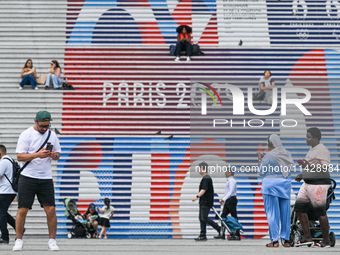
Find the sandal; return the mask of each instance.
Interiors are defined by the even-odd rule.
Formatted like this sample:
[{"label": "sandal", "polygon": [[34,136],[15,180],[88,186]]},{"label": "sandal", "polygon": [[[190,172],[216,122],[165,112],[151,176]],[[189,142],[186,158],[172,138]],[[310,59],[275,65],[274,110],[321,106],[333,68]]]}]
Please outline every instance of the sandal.
[{"label": "sandal", "polygon": [[291,247],[290,241],[289,240],[285,240],[284,243],[284,245],[283,246],[287,248],[290,247]]},{"label": "sandal", "polygon": [[276,247],[274,248],[279,247],[279,242],[277,241],[276,241],[266,244],[266,247]]}]

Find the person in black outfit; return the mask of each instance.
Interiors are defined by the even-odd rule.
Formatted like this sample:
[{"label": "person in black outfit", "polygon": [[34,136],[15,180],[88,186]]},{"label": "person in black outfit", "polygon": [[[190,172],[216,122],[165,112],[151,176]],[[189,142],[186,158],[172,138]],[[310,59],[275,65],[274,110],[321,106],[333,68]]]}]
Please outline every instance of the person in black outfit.
[{"label": "person in black outfit", "polygon": [[202,178],[199,187],[199,192],[197,196],[192,199],[193,202],[199,198],[199,218],[201,231],[199,237],[194,240],[197,241],[207,241],[206,234],[206,225],[207,223],[215,229],[219,234],[222,228],[215,222],[208,217],[210,210],[213,205],[214,197],[214,192],[213,183],[211,178],[208,174],[208,165],[205,161],[199,164],[199,172],[202,176]]},{"label": "person in black outfit", "polygon": [[[90,221],[89,217],[94,216],[98,216],[98,218],[93,220],[92,221],[92,225],[96,231],[97,233],[98,227],[99,215],[97,211],[94,209],[96,209],[94,203],[91,203],[88,208],[84,215],[83,214],[83,219],[86,220]],[[96,237],[96,233],[94,233],[93,235],[94,239]],[[87,226],[89,228],[91,227],[89,223]]]},{"label": "person in black outfit", "polygon": [[188,33],[186,28],[184,26],[182,30],[177,36],[177,41],[175,53],[176,56],[175,61],[180,61],[180,59],[181,51],[185,50],[187,55],[187,62],[191,61],[190,57],[192,54],[192,50],[191,37],[190,33]]}]

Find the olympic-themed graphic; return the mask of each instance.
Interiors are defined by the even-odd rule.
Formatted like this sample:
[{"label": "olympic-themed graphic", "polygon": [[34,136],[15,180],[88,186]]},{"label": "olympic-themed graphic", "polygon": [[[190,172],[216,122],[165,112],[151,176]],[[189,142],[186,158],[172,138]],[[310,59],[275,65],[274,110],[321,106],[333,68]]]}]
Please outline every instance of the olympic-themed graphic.
[{"label": "olympic-themed graphic", "polygon": [[[306,43],[312,47],[316,40],[323,38],[325,45],[327,40],[337,38],[339,10],[339,1],[323,1],[319,3],[304,0],[279,3],[266,1],[245,1],[244,6],[236,6],[233,1],[221,0],[174,1],[166,0],[157,2],[142,0],[133,2],[125,0],[109,1],[96,5],[96,1],[85,1],[76,3],[69,1],[69,7],[78,7],[77,12],[68,12],[67,27],[73,31],[68,32],[64,63],[64,75],[77,90],[64,93],[63,118],[63,134],[79,135],[78,139],[60,140],[73,148],[67,148],[67,159],[59,165],[58,173],[59,197],[75,196],[79,201],[101,203],[105,197],[110,197],[118,216],[112,225],[118,227],[110,230],[118,238],[180,238],[186,235],[188,218],[189,196],[196,189],[198,177],[189,172],[189,165],[212,158],[221,164],[230,164],[240,170],[240,162],[253,156],[254,150],[262,151],[265,144],[258,143],[257,135],[279,133],[285,146],[290,146],[293,157],[298,158],[307,153],[304,129],[315,125],[315,120],[324,120],[326,124],[319,126],[327,134],[325,138],[333,154],[332,164],[340,163],[336,147],[340,144],[336,135],[339,129],[333,117],[337,114],[338,101],[329,95],[339,90],[333,80],[338,79],[336,72],[338,67],[335,50],[307,49],[291,50],[290,62],[282,65],[287,55],[280,49],[271,46],[288,43],[292,45]],[[229,91],[214,88],[212,78],[239,87],[246,95],[245,82],[240,83],[244,76],[261,75],[269,65],[274,76],[277,88],[306,86],[311,92],[311,100],[303,105],[312,113],[311,117],[306,116],[291,106],[287,106],[287,115],[299,120],[294,139],[290,137],[292,132],[280,123],[288,117],[282,115],[279,108],[270,117],[278,121],[273,125],[265,124],[263,128],[238,127],[229,129],[225,137],[213,138],[209,135],[191,138],[190,113],[190,92],[197,80],[189,78],[191,74],[198,74],[203,77],[201,91],[206,97],[207,103],[232,109],[233,101]],[[268,227],[261,203],[260,177],[245,174],[238,177],[241,184],[238,189],[239,203],[239,219],[245,227],[244,238],[261,238],[267,235]],[[147,54],[143,53],[144,47],[154,44],[171,45],[176,41],[176,27],[185,24],[193,28],[193,42],[222,48],[216,56],[213,48],[205,47],[205,64],[193,61],[183,73],[176,64],[161,58],[169,52],[150,47]],[[245,41],[245,45],[269,47],[258,49],[226,49],[221,46],[235,45],[244,35],[242,24],[250,19],[254,21],[254,41]],[[223,192],[223,177],[215,175],[216,203]],[[317,94],[321,91],[330,100],[319,105]],[[155,135],[160,130],[174,136],[169,139]],[[246,84],[254,89],[259,88],[256,80]],[[271,16],[277,10],[284,19],[280,20]],[[145,70],[145,65],[154,67],[152,76]],[[247,109],[244,118],[248,120],[254,116]],[[189,16],[181,17],[184,8],[191,11]],[[234,59],[242,64],[231,65],[227,59]],[[282,33],[288,31],[287,41],[282,42]],[[224,9],[232,9],[234,14],[226,16]],[[236,10],[249,8],[254,11],[244,13]],[[314,67],[315,79],[311,78],[310,66]],[[292,191],[297,192],[300,184],[295,184]],[[327,26],[321,35],[319,26]],[[131,63],[121,63],[122,56]],[[143,7],[144,15],[140,15],[139,7]],[[204,146],[213,147],[208,153]],[[250,163],[255,165],[258,161],[254,158]],[[337,228],[336,223],[331,222],[331,227]],[[300,97],[299,92],[290,97]],[[179,119],[178,123],[173,121],[174,116]],[[318,71],[328,75],[319,76]],[[321,15],[323,22],[316,20]],[[137,50],[141,54],[130,54]],[[76,88],[84,88],[80,93]],[[266,63],[261,62],[265,55]]]}]

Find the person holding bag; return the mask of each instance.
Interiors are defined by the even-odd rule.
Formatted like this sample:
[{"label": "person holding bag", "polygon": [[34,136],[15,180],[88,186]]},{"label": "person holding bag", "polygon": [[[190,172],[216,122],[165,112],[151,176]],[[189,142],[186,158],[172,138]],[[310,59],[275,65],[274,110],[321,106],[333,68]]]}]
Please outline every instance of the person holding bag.
[{"label": "person holding bag", "polygon": [[56,235],[57,221],[55,209],[55,194],[52,174],[51,161],[60,159],[61,148],[57,137],[55,133],[49,130],[52,119],[50,113],[46,111],[40,111],[36,114],[35,125],[22,132],[18,140],[16,151],[17,155],[17,159],[21,162],[22,171],[19,178],[18,191],[18,210],[16,218],[16,240],[12,251],[22,251],[24,244],[22,240],[22,236],[24,228],[27,213],[32,207],[36,194],[41,207],[43,207],[46,214],[49,232],[49,236],[48,249],[54,251],[59,250],[55,239]]},{"label": "person holding bag", "polygon": [[26,85],[31,85],[31,88],[37,90],[38,90],[38,87],[35,85],[37,85],[36,80],[37,77],[36,70],[33,66],[33,63],[31,59],[28,59],[25,64],[21,72],[21,76],[22,80],[20,83],[19,90],[22,90],[25,84]]}]

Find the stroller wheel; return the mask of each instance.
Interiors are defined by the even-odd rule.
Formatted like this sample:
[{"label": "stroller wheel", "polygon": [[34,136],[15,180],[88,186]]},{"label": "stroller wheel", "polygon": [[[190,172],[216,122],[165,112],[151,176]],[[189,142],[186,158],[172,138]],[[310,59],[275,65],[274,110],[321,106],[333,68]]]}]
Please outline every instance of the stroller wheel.
[{"label": "stroller wheel", "polygon": [[70,240],[72,238],[72,234],[70,233],[68,233],[67,236]]},{"label": "stroller wheel", "polygon": [[297,242],[300,241],[301,241],[302,237],[302,236],[299,230],[296,229],[292,229],[290,235],[290,243],[291,247],[294,247]]},{"label": "stroller wheel", "polygon": [[330,232],[329,235],[330,243],[331,247],[334,247],[336,243],[336,239],[335,234],[334,232]]},{"label": "stroller wheel", "polygon": [[87,233],[86,236],[87,239],[90,239],[91,238],[91,234],[89,233]]}]

